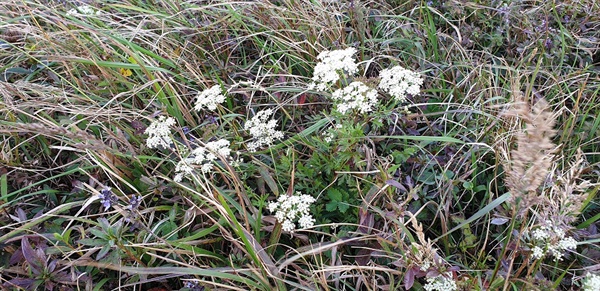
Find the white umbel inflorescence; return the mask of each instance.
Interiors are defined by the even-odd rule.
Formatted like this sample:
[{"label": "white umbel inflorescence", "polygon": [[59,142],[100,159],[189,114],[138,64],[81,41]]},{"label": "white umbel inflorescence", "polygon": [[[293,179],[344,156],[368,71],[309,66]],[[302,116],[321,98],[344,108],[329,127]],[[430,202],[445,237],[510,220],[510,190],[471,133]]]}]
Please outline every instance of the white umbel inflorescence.
[{"label": "white umbel inflorescence", "polygon": [[198,94],[196,102],[194,108],[197,112],[205,108],[209,110],[213,110],[214,111],[217,107],[217,105],[223,103],[226,99],[224,95],[222,94],[221,89],[219,85],[216,85],[199,93]]},{"label": "white umbel inflorescence", "polygon": [[315,66],[312,79],[314,83],[310,86],[315,88],[319,91],[324,91],[332,84],[336,82],[340,79],[340,74],[346,73],[351,75],[356,73],[358,70],[358,66],[354,59],[354,54],[356,53],[356,49],[352,48],[348,48],[343,50],[325,51],[322,52],[316,57],[321,61]]},{"label": "white umbel inflorescence", "polygon": [[336,101],[336,108],[338,112],[345,114],[349,111],[356,110],[362,113],[366,113],[372,111],[374,106],[378,103],[377,92],[363,83],[358,81],[354,81],[344,88],[333,91],[331,98]]},{"label": "white umbel inflorescence", "polygon": [[192,175],[194,171],[194,165],[199,165],[202,173],[204,174],[212,172],[214,162],[218,160],[220,156],[226,159],[230,159],[231,149],[229,148],[230,142],[224,139],[221,139],[216,141],[206,143],[204,147],[200,146],[194,149],[189,156],[178,162],[175,169],[176,174],[173,181],[180,182],[184,177]]},{"label": "white umbel inflorescence", "polygon": [[275,213],[275,217],[282,225],[282,229],[285,231],[293,231],[296,227],[296,220],[301,229],[308,228],[314,226],[315,220],[310,213],[310,205],[317,200],[313,197],[296,191],[296,195],[289,196],[287,195],[280,195],[277,201],[269,203],[268,208],[271,213]]},{"label": "white umbel inflorescence", "polygon": [[407,94],[416,95],[420,93],[420,88],[423,83],[423,80],[418,73],[412,71],[399,66],[394,66],[394,67],[380,71],[380,82],[378,87],[392,96],[398,101],[405,102]]},{"label": "white umbel inflorescence", "polygon": [[571,237],[565,237],[565,231],[557,226],[553,226],[552,221],[547,221],[545,225],[540,226],[530,232],[533,245],[531,249],[533,259],[541,259],[549,255],[553,256],[555,261],[561,260],[565,252],[575,250],[577,246],[577,241]]},{"label": "white umbel inflorescence", "polygon": [[454,291],[458,289],[456,282],[452,278],[452,273],[447,273],[444,275],[439,275],[435,277],[431,278],[427,278],[427,284],[424,285],[423,288],[428,291]]},{"label": "white umbel inflorescence", "polygon": [[600,275],[599,275],[588,273],[585,278],[582,286],[582,290],[585,291],[596,291],[600,290]]},{"label": "white umbel inflorescence", "polygon": [[95,10],[93,6],[87,5],[83,5],[69,10],[66,14],[68,16],[75,16],[79,17],[84,16],[99,15],[103,14],[101,10]]},{"label": "white umbel inflorescence", "polygon": [[157,148],[161,147],[165,148],[169,148],[173,142],[171,138],[171,132],[170,127],[175,125],[175,120],[171,117],[160,116],[159,118],[151,123],[145,131],[145,134],[148,134],[149,136],[146,141],[147,147],[150,148]]},{"label": "white umbel inflorescence", "polygon": [[279,140],[283,138],[283,133],[275,129],[277,125],[277,121],[273,119],[269,119],[273,113],[273,109],[268,109],[257,112],[256,114],[251,120],[247,121],[244,127],[245,130],[249,131],[250,135],[253,137],[254,141],[248,143],[248,148],[250,152],[255,152],[259,148],[266,145],[271,145],[275,140]]}]

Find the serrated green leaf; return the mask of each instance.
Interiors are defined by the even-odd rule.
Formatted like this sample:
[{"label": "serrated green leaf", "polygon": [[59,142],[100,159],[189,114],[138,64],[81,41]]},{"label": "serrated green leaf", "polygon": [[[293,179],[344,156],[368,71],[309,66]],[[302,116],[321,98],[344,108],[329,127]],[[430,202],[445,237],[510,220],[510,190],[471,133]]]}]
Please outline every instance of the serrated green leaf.
[{"label": "serrated green leaf", "polygon": [[342,201],[343,194],[337,189],[335,188],[329,188],[327,191],[327,196],[333,201],[339,202]]},{"label": "serrated green leaf", "polygon": [[345,213],[349,208],[350,207],[348,203],[338,203],[337,206],[341,213]]},{"label": "serrated green leaf", "polygon": [[337,208],[338,204],[337,202],[330,202],[326,204],[326,210],[329,211],[333,211]]}]

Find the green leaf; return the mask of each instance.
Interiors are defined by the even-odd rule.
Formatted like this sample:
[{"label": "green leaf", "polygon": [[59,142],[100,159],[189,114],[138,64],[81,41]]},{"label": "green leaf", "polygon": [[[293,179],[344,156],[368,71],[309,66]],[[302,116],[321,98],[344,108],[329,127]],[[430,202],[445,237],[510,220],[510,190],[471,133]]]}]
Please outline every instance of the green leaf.
[{"label": "green leaf", "polygon": [[8,184],[7,182],[8,178],[7,174],[3,174],[5,175],[0,176],[0,199],[1,199],[5,202],[3,203],[8,203],[8,198],[7,200],[8,192]]},{"label": "green leaf", "polygon": [[98,261],[105,257],[109,252],[111,250],[111,246],[109,245],[104,245],[100,251],[96,256],[96,260]]},{"label": "green leaf", "polygon": [[337,206],[341,213],[345,213],[349,208],[350,207],[348,203],[337,203]]},{"label": "green leaf", "polygon": [[326,206],[326,210],[332,212],[330,211],[334,211],[338,206],[338,203],[334,201],[327,203]]},{"label": "green leaf", "polygon": [[103,246],[107,245],[107,242],[105,240],[93,239],[81,239],[77,242],[86,246]]},{"label": "green leaf", "polygon": [[327,196],[333,201],[339,202],[342,201],[343,194],[337,189],[333,188],[329,188],[327,191]]},{"label": "green leaf", "polygon": [[464,181],[466,182],[462,182],[464,183],[462,184],[464,188],[468,190],[472,190],[474,185],[473,184],[473,183],[469,181]]},{"label": "green leaf", "polygon": [[91,233],[95,236],[102,239],[107,240],[109,239],[108,235],[104,232],[100,230],[93,228],[89,229],[90,234]]}]

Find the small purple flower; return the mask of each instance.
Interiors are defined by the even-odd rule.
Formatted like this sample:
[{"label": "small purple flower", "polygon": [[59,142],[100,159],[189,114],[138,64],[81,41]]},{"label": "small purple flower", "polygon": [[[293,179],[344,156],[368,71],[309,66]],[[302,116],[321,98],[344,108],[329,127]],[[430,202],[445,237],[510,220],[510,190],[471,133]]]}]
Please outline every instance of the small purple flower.
[{"label": "small purple flower", "polygon": [[197,282],[191,281],[185,281],[184,286],[184,288],[186,288],[192,291],[201,291],[205,290],[204,287],[200,286]]},{"label": "small purple flower", "polygon": [[194,135],[193,137],[191,129],[187,126],[184,126],[183,128],[182,126],[182,130],[185,136],[187,137],[190,142],[194,142],[195,140]]},{"label": "small purple flower", "polygon": [[551,39],[550,38],[546,38],[545,42],[544,40],[544,46],[547,47],[545,48],[549,50],[553,47],[553,43]]},{"label": "small purple flower", "polygon": [[105,211],[109,209],[112,205],[112,204],[117,202],[118,200],[114,193],[112,192],[110,187],[103,188],[100,192],[99,196],[101,204],[105,207]]},{"label": "small purple flower", "polygon": [[218,122],[218,120],[216,116],[212,115],[207,115],[206,117],[205,115],[205,120],[207,120],[210,124],[214,124]]},{"label": "small purple flower", "polygon": [[510,24],[510,15],[511,9],[509,6],[505,5],[498,9],[499,14],[501,15],[503,19],[506,24]]},{"label": "small purple flower", "polygon": [[143,198],[139,195],[131,195],[129,202],[126,208],[131,211],[132,211],[140,206],[142,199]]}]

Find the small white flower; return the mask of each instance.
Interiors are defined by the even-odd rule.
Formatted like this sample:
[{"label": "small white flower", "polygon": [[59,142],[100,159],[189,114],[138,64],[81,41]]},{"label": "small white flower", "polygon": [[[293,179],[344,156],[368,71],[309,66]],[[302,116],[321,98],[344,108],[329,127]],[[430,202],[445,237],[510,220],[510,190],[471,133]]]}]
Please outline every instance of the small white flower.
[{"label": "small white flower", "polygon": [[146,142],[148,148],[159,148],[157,147],[169,148],[172,143],[173,143],[170,136],[171,132],[170,127],[175,125],[175,120],[171,117],[165,118],[165,116],[160,116],[157,120],[153,121],[149,127],[145,130],[145,134],[148,134],[149,136]]},{"label": "small white flower", "polygon": [[452,278],[452,277],[451,273],[447,273],[444,275],[439,275],[435,277],[431,278],[427,278],[427,284],[424,285],[423,288],[428,291],[435,291],[433,290],[442,291],[454,291],[458,289],[458,287],[456,283]]},{"label": "small white flower", "polygon": [[560,228],[556,227],[554,227],[554,233],[556,237],[560,238],[564,238],[565,234],[564,230]]},{"label": "small white flower", "polygon": [[556,262],[562,260],[565,252],[575,250],[577,246],[577,241],[571,237],[565,237],[565,231],[561,227],[553,226],[552,221],[547,221],[545,225],[540,226],[531,232],[531,237],[533,238],[532,257],[535,259],[542,259],[547,256],[552,256]]},{"label": "small white flower", "polygon": [[183,161],[179,161],[175,169],[176,172],[184,174],[189,175],[193,173],[193,168],[187,160],[181,160]]},{"label": "small white flower", "polygon": [[546,227],[540,227],[540,228],[533,230],[532,233],[533,238],[537,240],[544,240],[550,237],[550,233],[546,230]]},{"label": "small white flower", "polygon": [[213,168],[213,164],[211,163],[206,163],[202,165],[201,168],[202,173],[206,173],[204,174],[211,172]]},{"label": "small white flower", "polygon": [[222,93],[219,84],[212,87],[203,91],[198,94],[194,109],[197,111],[199,111],[205,108],[209,110],[215,110],[218,104],[220,104],[224,102],[226,98]]},{"label": "small white flower", "polygon": [[377,104],[377,92],[364,84],[364,83],[357,81],[351,83],[346,87],[342,89],[339,89],[332,93],[332,99],[336,101],[336,110],[341,113],[344,114],[352,110],[357,110],[362,113],[366,113],[372,111],[374,106]]},{"label": "small white flower", "polygon": [[545,254],[543,249],[538,246],[534,246],[532,249],[532,255],[534,259],[539,259],[543,258]]},{"label": "small white flower", "polygon": [[229,148],[230,142],[224,139],[220,139],[220,140],[209,142],[204,146],[198,146],[185,158],[177,163],[175,170],[176,174],[173,181],[180,182],[184,176],[185,177],[193,174],[194,170],[193,165],[200,165],[200,169],[203,174],[209,173],[213,170],[214,162],[218,160],[220,155],[221,156],[226,159],[231,160],[231,149]]},{"label": "small white flower", "polygon": [[282,139],[284,135],[281,131],[275,130],[277,125],[277,121],[273,119],[269,120],[270,116],[274,113],[272,109],[267,109],[257,112],[256,114],[251,120],[247,121],[244,127],[245,130],[249,131],[250,135],[253,137],[254,141],[248,143],[248,148],[250,152],[255,152],[259,148],[266,145],[270,145],[276,140]]},{"label": "small white flower", "polygon": [[300,228],[308,228],[314,226],[315,220],[310,213],[310,205],[314,203],[316,199],[309,195],[304,195],[297,191],[296,195],[290,196],[284,194],[279,196],[276,202],[269,203],[268,208],[271,213],[275,212],[275,217],[282,225],[282,229],[285,231],[293,231],[296,227],[295,222],[297,221]]},{"label": "small white flower", "polygon": [[400,66],[395,66],[389,69],[385,69],[380,72],[380,81],[379,88],[393,96],[397,101],[404,102],[406,99],[406,94],[415,95],[420,94],[420,87],[423,83],[423,80],[418,73],[411,71]]},{"label": "small white flower", "polygon": [[585,278],[582,286],[582,290],[585,291],[596,291],[600,290],[600,275],[599,275],[588,273]]},{"label": "small white flower", "polygon": [[420,269],[422,271],[426,271],[431,267],[432,263],[429,261],[427,260],[425,261],[421,264]]},{"label": "small white flower", "polygon": [[353,48],[348,48],[343,50],[325,51],[321,52],[317,57],[320,61],[314,68],[313,76],[312,80],[315,82],[310,86],[315,88],[320,91],[325,91],[327,87],[336,82],[340,79],[340,73],[347,73],[352,75],[358,71],[358,67],[353,57],[357,50]]},{"label": "small white flower", "polygon": [[571,237],[568,237],[563,239],[558,243],[560,248],[564,250],[575,250],[577,246],[577,241]]},{"label": "small white flower", "polygon": [[315,220],[312,216],[309,215],[305,215],[299,218],[298,222],[299,225],[301,226],[299,227],[305,229],[314,226]]},{"label": "small white flower", "polygon": [[66,15],[69,16],[85,16],[96,15],[100,15],[103,13],[99,10],[97,11],[91,6],[87,5],[83,5],[69,10]]},{"label": "small white flower", "polygon": [[282,229],[287,232],[293,231],[295,227],[294,223],[289,220],[284,220],[282,224]]},{"label": "small white flower", "polygon": [[183,173],[179,173],[175,175],[173,179],[176,182],[181,182],[183,179],[184,174]]},{"label": "small white flower", "polygon": [[206,148],[215,153],[226,158],[230,157],[231,151],[230,147],[229,149],[230,142],[224,139],[220,139],[220,140],[212,142],[210,142],[206,144]]},{"label": "small white flower", "polygon": [[279,202],[270,202],[268,206],[269,213],[270,212],[275,212],[275,211],[277,208],[279,204],[277,203]]}]

